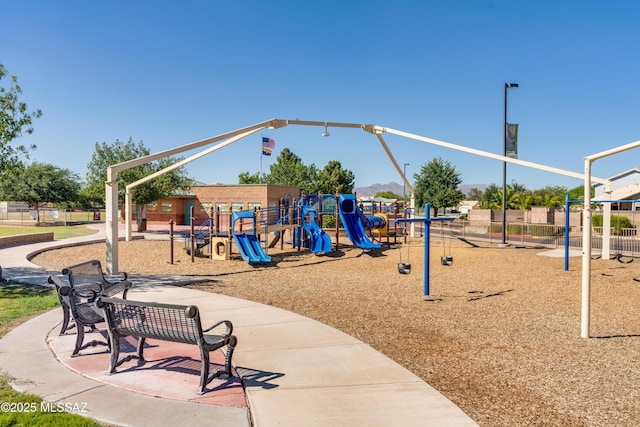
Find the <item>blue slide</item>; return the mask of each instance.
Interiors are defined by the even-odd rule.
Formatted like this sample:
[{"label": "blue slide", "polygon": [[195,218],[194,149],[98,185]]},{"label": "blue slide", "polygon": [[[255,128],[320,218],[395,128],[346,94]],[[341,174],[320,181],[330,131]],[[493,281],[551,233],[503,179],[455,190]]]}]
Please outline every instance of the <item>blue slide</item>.
[{"label": "blue slide", "polygon": [[[332,244],[331,239],[317,223],[316,220],[317,214],[317,210],[303,205],[302,212],[303,216],[302,225],[305,231],[311,237],[311,251],[314,253],[329,253],[332,249]],[[309,222],[307,222],[307,215],[309,215]]]},{"label": "blue slide", "polygon": [[253,219],[253,228],[255,231],[255,215],[253,211],[237,211],[232,213],[232,222],[233,238],[243,259],[251,265],[258,264],[263,264],[271,262],[271,257],[266,254],[260,244],[259,240],[255,234],[240,233],[236,233],[235,221],[242,219]]},{"label": "blue slide", "polygon": [[379,249],[381,246],[371,241],[365,232],[364,227],[360,219],[361,211],[358,207],[355,195],[351,194],[342,194],[339,199],[340,205],[339,211],[341,220],[346,232],[347,236],[353,243],[357,247],[365,250],[374,249]]}]

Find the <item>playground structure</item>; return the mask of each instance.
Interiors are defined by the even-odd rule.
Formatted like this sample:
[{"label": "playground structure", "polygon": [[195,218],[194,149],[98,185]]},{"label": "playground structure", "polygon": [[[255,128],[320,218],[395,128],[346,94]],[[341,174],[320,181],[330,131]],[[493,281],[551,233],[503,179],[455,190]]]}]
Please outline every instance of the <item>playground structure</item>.
[{"label": "playground structure", "polygon": [[306,205],[302,205],[302,211],[301,222],[304,230],[307,235],[310,236],[310,248],[313,253],[329,253],[332,249],[332,242],[329,236],[318,223],[318,210]]},{"label": "playground structure", "polygon": [[[611,186],[609,180],[594,177],[591,173],[592,164],[597,160],[640,147],[640,140],[631,143],[585,157],[584,170],[583,174],[483,151],[372,124],[361,124],[319,121],[272,119],[266,121],[185,145],[107,167],[106,194],[106,269],[108,274],[118,274],[118,194],[117,173],[130,168],[216,143],[220,143],[133,183],[127,185],[125,196],[126,228],[126,240],[131,240],[131,212],[132,200],[131,189],[158,176],[216,151],[264,129],[276,129],[291,125],[315,126],[324,128],[333,127],[361,129],[376,136],[396,170],[401,177],[411,196],[411,209],[415,208],[415,201],[413,189],[382,137],[384,132],[426,143],[500,161],[504,164],[509,163],[584,180],[585,200],[589,200],[593,181],[604,184],[605,199],[611,199]],[[592,220],[590,204],[585,203],[583,209],[582,303],[581,328],[581,337],[589,338],[591,258]],[[610,209],[605,206],[603,227],[604,235],[603,257],[609,258]]]},{"label": "playground structure", "polygon": [[[232,212],[232,224],[233,238],[243,259],[252,265],[261,264],[265,264],[271,262],[271,258],[265,253],[260,244],[258,236],[255,232],[256,228],[256,215],[251,211]],[[236,223],[240,220],[240,229],[244,229],[242,220],[250,219],[254,233],[240,232],[237,231]]]},{"label": "playground structure", "polygon": [[253,265],[270,263],[271,259],[261,247],[260,236],[274,234],[270,247],[274,247],[278,241],[283,242],[279,237],[287,230],[295,230],[300,227],[299,220],[299,210],[291,205],[290,196],[281,200],[280,205],[267,208],[258,208],[254,210],[231,210],[227,211],[211,210],[207,219],[197,226],[195,224],[194,206],[191,207],[191,230],[189,234],[184,236],[184,249],[192,256],[192,262],[195,255],[209,257],[215,260],[229,260],[232,251],[231,242],[235,243],[242,258]]},{"label": "playground structure", "polygon": [[339,198],[339,215],[348,238],[359,248],[364,250],[379,249],[380,245],[370,240],[365,231],[365,226],[371,230],[386,227],[386,222],[383,223],[384,219],[380,217],[366,217],[357,205],[357,201],[354,195],[350,194],[342,194]]},{"label": "playground structure", "polygon": [[[398,230],[390,230],[390,224],[386,216],[376,212],[373,216],[366,216],[357,205],[355,195],[350,194],[336,196],[320,194],[308,196],[303,193],[299,202],[289,196],[282,198],[278,206],[248,210],[211,211],[208,218],[196,227],[195,222],[194,207],[191,207],[191,232],[184,236],[184,249],[192,256],[206,256],[216,260],[229,260],[232,250],[231,246],[232,242],[236,245],[242,258],[252,265],[268,264],[271,260],[266,251],[280,243],[280,249],[283,249],[285,232],[290,231],[289,243],[298,248],[307,247],[314,253],[330,253],[333,249],[332,239],[322,227],[322,215],[330,214],[341,219],[346,234],[355,246],[364,250],[377,249],[381,246],[372,241],[374,232],[387,236],[387,244],[391,235],[398,236]],[[340,225],[336,220],[336,249],[339,245]],[[397,217],[397,207],[393,207],[394,217]],[[376,206],[372,205],[372,211],[375,212]],[[323,209],[326,205],[330,210]],[[261,245],[264,240],[264,249]]]}]

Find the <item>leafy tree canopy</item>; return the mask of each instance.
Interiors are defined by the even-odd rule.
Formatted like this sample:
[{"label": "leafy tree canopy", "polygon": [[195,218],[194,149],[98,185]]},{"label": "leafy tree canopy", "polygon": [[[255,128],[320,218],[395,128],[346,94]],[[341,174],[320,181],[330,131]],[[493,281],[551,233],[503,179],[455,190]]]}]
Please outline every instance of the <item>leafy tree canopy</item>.
[{"label": "leafy tree canopy", "polygon": [[457,206],[463,199],[465,195],[457,188],[462,182],[460,174],[451,163],[440,158],[436,157],[427,164],[422,166],[419,173],[414,174],[415,183],[414,192],[415,190],[416,201],[419,206],[429,203],[437,214],[439,208],[444,208],[452,206]]},{"label": "leafy tree canopy", "polygon": [[400,195],[395,193],[391,191],[384,191],[376,193],[374,197],[378,198],[378,197],[382,198],[391,199],[403,200],[403,195]]},{"label": "leafy tree canopy", "polygon": [[[11,145],[12,141],[18,138],[24,133],[33,133],[32,119],[40,117],[42,114],[40,110],[29,112],[26,103],[20,101],[19,96],[23,91],[17,82],[17,77],[12,75],[10,78],[10,83],[8,87],[0,86],[0,179],[13,171],[21,165],[21,155],[28,159],[28,151],[36,147],[33,145],[28,147],[23,145]],[[7,77],[8,73],[5,67],[0,62],[0,82]]]},{"label": "leafy tree canopy", "polygon": [[[149,149],[145,147],[141,140],[137,145],[130,137],[128,142],[124,143],[118,140],[110,145],[104,142],[95,144],[95,151],[87,167],[87,180],[85,191],[87,197],[105,199],[105,184],[107,177],[107,167],[150,154]],[[181,167],[163,174],[147,182],[136,187],[132,191],[132,199],[137,208],[154,201],[171,196],[180,191],[187,191],[193,183],[192,179],[187,177],[185,169]],[[118,199],[120,203],[124,203],[126,186],[156,172],[172,165],[180,160],[175,158],[167,158],[148,163],[119,172],[117,176],[118,188]]]},{"label": "leafy tree canopy", "polygon": [[50,164],[35,162],[27,166],[18,168],[4,180],[0,181],[0,196],[3,200],[27,202],[30,206],[36,210],[44,203],[62,204],[74,202],[78,200],[81,185],[79,176],[67,169],[62,169]]},{"label": "leafy tree canopy", "polygon": [[354,186],[355,177],[351,171],[343,169],[341,163],[338,161],[332,160],[317,174],[316,192],[320,191],[324,194],[347,193],[352,193]]},{"label": "leafy tree canopy", "polygon": [[271,184],[298,186],[300,190],[309,193],[314,191],[318,172],[314,164],[308,166],[303,163],[301,158],[296,155],[287,148],[284,148],[277,158],[275,163],[270,166],[270,172],[267,178],[267,182]]},{"label": "leafy tree canopy", "polygon": [[481,201],[483,193],[480,189],[476,188],[472,188],[468,193],[466,196],[466,199],[469,200]]},{"label": "leafy tree canopy", "polygon": [[237,180],[241,184],[256,184],[265,183],[292,186],[297,186],[300,190],[310,194],[321,192],[325,194],[346,193],[351,193],[354,187],[355,177],[351,171],[343,169],[339,161],[330,161],[322,170],[318,170],[314,164],[305,165],[300,157],[295,154],[288,148],[284,148],[277,157],[276,162],[271,165],[269,174],[260,175],[260,173],[251,174],[247,172],[240,173]]},{"label": "leafy tree canopy", "polygon": [[267,182],[267,178],[265,174],[260,174],[260,172],[256,172],[255,174],[251,174],[247,171],[248,172],[243,172],[239,174],[238,179],[238,184],[263,184]]}]

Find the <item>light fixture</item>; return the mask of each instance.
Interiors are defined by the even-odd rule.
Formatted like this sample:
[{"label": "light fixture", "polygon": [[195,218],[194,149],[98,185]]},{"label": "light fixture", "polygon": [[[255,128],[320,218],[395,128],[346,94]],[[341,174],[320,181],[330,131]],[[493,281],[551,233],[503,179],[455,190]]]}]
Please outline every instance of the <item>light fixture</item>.
[{"label": "light fixture", "polygon": [[323,133],[322,134],[323,137],[327,137],[331,135],[330,134],[328,131],[328,126],[326,122],[325,123],[325,129]]}]

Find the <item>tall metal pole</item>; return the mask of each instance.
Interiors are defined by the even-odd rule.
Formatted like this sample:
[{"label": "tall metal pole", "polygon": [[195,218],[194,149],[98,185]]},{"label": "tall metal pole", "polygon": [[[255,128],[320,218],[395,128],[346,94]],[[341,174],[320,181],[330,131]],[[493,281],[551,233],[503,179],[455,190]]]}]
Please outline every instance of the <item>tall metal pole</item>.
[{"label": "tall metal pole", "polygon": [[[506,182],[507,162],[503,160],[503,171],[502,194],[502,239],[501,246],[507,246],[506,237],[506,186],[507,188]],[[515,83],[504,83],[504,115],[503,138],[503,156],[507,156],[507,128],[508,124],[507,119],[507,89],[512,88],[517,88],[519,84]]]},{"label": "tall metal pole", "polygon": [[[406,212],[407,208],[406,193],[406,166],[410,165],[408,164],[410,163],[404,163],[403,168],[403,218],[407,218]],[[407,226],[405,222],[403,230],[404,242],[406,245],[407,241]],[[413,228],[413,223],[411,225]]]},{"label": "tall metal pole", "polygon": [[403,168],[403,175],[404,179],[403,180],[403,201],[405,200],[406,196],[406,184],[404,180],[405,178],[406,180],[406,166],[411,165],[408,163],[404,163]]}]

